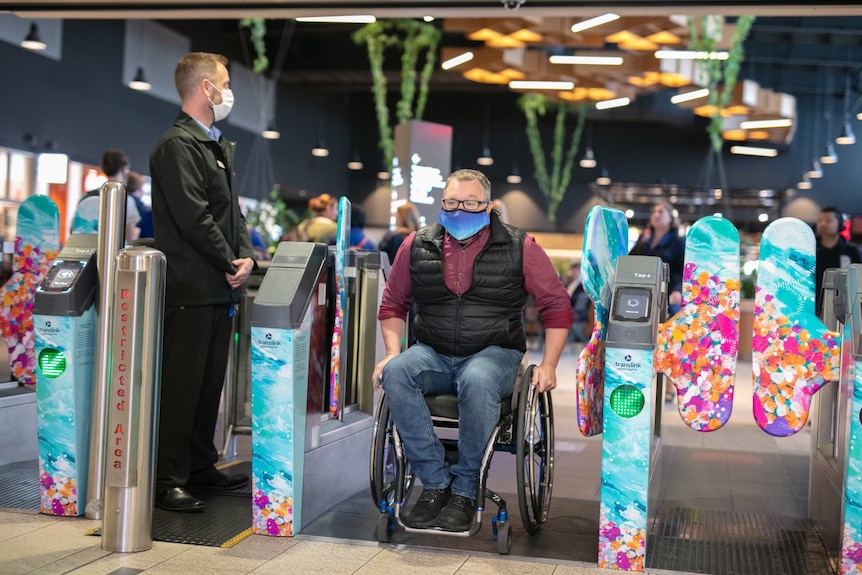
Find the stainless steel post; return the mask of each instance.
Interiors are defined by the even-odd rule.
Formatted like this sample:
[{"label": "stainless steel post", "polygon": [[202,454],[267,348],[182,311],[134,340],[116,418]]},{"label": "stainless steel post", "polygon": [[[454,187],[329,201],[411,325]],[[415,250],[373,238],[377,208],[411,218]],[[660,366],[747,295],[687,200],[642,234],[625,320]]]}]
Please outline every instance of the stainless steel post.
[{"label": "stainless steel post", "polygon": [[152,521],[159,409],[158,404],[160,380],[165,288],[166,258],[161,251],[144,247],[134,247],[122,250],[116,259],[114,310],[111,326],[112,350],[107,416],[107,444],[104,497],[104,515],[101,542],[102,549],[118,552],[136,552],[150,549],[152,545]]},{"label": "stainless steel post", "polygon": [[126,196],[125,186],[119,181],[108,181],[102,187],[100,193],[100,206],[98,236],[97,269],[99,274],[99,288],[97,292],[96,321],[96,345],[95,350],[92,413],[90,435],[87,500],[85,510],[86,517],[92,519],[103,519],[104,470],[105,458],[105,422],[111,340],[109,335],[115,258],[124,243]]}]

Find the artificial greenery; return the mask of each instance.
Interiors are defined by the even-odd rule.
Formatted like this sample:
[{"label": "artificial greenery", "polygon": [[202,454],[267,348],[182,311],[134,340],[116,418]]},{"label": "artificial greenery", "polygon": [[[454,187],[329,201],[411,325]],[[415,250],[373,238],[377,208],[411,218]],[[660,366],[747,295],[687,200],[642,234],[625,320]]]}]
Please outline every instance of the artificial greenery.
[{"label": "artificial greenery", "polygon": [[240,27],[249,29],[250,38],[256,54],[253,64],[253,72],[258,73],[265,71],[269,64],[269,61],[266,52],[266,48],[264,40],[266,32],[265,18],[244,18],[240,20]]},{"label": "artificial greenery", "polygon": [[[751,29],[756,16],[740,16],[737,20],[727,60],[705,59],[704,63],[709,82],[709,104],[715,110],[707,129],[713,149],[717,152],[721,150],[723,143],[721,110],[727,107],[732,92],[737,82],[740,66],[744,56],[743,44]],[[723,20],[722,16],[703,16],[700,21],[699,31],[695,19],[689,17],[690,48],[696,51],[714,52],[722,32]]]},{"label": "artificial greenery", "polygon": [[[570,181],[575,158],[577,154],[586,117],[586,107],[582,106],[577,107],[578,113],[577,123],[572,133],[568,151],[563,156],[566,133],[566,121],[568,114],[576,108],[570,104],[551,100],[539,93],[530,93],[519,98],[518,103],[526,116],[526,134],[534,163],[536,180],[542,193],[548,200],[548,217],[551,222],[555,222],[557,209],[564,196]],[[545,115],[551,108],[556,108],[556,117],[551,155],[552,168],[549,174],[544,149],[537,118]]]},{"label": "artificial greenery", "polygon": [[270,253],[274,251],[280,241],[286,237],[290,237],[291,232],[296,228],[303,218],[294,211],[288,208],[280,196],[279,190],[277,188],[270,191],[270,201],[261,200],[253,209],[249,209],[245,217],[246,223],[262,233],[268,246]]},{"label": "artificial greenery", "polygon": [[[380,20],[366,25],[355,32],[352,37],[355,43],[366,46],[368,54],[379,134],[379,144],[382,154],[383,165],[387,170],[391,168],[394,155],[394,139],[387,100],[387,81],[383,68],[385,53],[388,48],[401,49],[401,97],[396,106],[396,124],[414,119],[421,120],[427,100],[430,79],[435,67],[437,55],[436,50],[441,37],[440,31],[431,24],[408,19],[392,20]],[[425,59],[421,71],[416,73],[423,50]]]}]

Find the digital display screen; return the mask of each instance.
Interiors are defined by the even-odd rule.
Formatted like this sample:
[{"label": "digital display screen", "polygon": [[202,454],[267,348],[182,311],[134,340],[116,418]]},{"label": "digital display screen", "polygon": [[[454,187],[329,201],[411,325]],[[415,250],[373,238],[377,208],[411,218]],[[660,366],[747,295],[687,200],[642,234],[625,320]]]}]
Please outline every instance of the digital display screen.
[{"label": "digital display screen", "polygon": [[615,296],[615,306],[613,312],[613,320],[618,321],[646,322],[650,320],[651,297],[651,290],[642,288],[624,287],[617,290]]},{"label": "digital display screen", "polygon": [[85,265],[79,261],[62,261],[52,266],[41,285],[42,291],[54,291],[52,292],[64,291],[70,288]]}]

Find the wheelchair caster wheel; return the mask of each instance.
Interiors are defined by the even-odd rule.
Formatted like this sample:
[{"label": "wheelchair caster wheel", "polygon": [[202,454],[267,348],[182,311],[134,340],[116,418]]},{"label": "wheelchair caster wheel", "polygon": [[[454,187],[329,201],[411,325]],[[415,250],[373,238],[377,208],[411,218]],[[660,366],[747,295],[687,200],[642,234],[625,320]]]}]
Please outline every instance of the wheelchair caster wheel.
[{"label": "wheelchair caster wheel", "polygon": [[393,532],[392,523],[388,514],[389,513],[381,513],[378,518],[377,527],[377,540],[382,543],[386,543],[390,541]]},{"label": "wheelchair caster wheel", "polygon": [[498,525],[497,534],[497,543],[498,553],[502,555],[508,555],[511,547],[512,541],[511,525],[507,522]]}]

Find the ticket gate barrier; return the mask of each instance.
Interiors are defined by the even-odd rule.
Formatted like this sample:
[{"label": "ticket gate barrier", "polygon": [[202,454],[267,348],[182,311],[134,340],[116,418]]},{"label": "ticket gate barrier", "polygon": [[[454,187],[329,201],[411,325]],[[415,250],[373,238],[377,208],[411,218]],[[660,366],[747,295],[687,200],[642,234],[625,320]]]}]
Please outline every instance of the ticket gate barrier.
[{"label": "ticket gate barrier", "polygon": [[250,335],[253,304],[261,283],[269,267],[269,262],[258,262],[258,268],[252,271],[246,282],[244,294],[238,304],[234,320],[233,338],[231,343],[226,371],[226,381],[223,389],[222,404],[216,429],[215,446],[222,446],[220,456],[227,461],[237,457],[236,438],[238,434],[251,434],[251,384]]},{"label": "ticket gate barrier", "polygon": [[96,236],[91,234],[72,234],[36,290],[33,308],[34,344],[38,369],[36,389],[40,479],[40,511],[44,514],[74,516],[83,514],[87,499],[95,319],[95,297],[98,280],[96,268]]},{"label": "ticket gate barrier", "polygon": [[[842,516],[842,493],[847,462],[846,455],[848,440],[850,405],[853,394],[853,377],[845,377],[843,370],[840,381],[827,384],[819,390],[814,399],[812,434],[812,455],[810,471],[808,509],[809,516],[817,527],[829,556],[837,559],[841,545],[841,522],[836,519]],[[822,286],[822,307],[821,320],[831,331],[842,332],[850,302],[848,298],[848,268],[833,268],[825,271]]]},{"label": "ticket gate barrier", "polygon": [[662,387],[655,385],[654,354],[658,326],[662,319],[667,299],[668,267],[657,256],[622,256],[618,259],[613,288],[605,351],[604,407],[598,567],[632,571],[644,570],[648,519],[651,506],[650,498],[657,496],[659,490],[657,473],[661,452],[659,429],[662,400]]},{"label": "ticket gate barrier", "polygon": [[159,407],[158,403],[160,379],[165,291],[166,257],[161,251],[145,247],[133,247],[121,250],[117,257],[111,318],[107,318],[112,336],[106,418],[107,422],[104,485],[104,514],[101,538],[101,548],[113,552],[137,552],[152,548],[152,522]]},{"label": "ticket gate barrier", "polygon": [[[367,479],[363,474],[335,471],[367,469],[367,452],[373,420],[364,403],[372,395],[370,374],[374,364],[378,338],[365,336],[367,320],[376,328],[376,312],[382,286],[377,253],[351,253],[350,261],[360,266],[351,276],[355,323],[347,322],[345,332],[356,348],[348,347],[344,399],[346,403],[342,420],[331,416],[326,395],[330,382],[328,368],[332,328],[330,312],[332,303],[327,285],[331,279],[331,251],[321,244],[285,242],[279,246],[255,298],[251,321],[253,529],[255,533],[279,536],[294,535],[340,500],[367,487]],[[361,369],[369,372],[364,380]],[[362,365],[357,375],[354,366]]]},{"label": "ticket gate barrier", "polygon": [[842,335],[841,374],[841,389],[844,390],[846,384],[852,385],[851,393],[845,397],[851,401],[850,412],[847,418],[849,428],[845,439],[855,438],[855,441],[847,441],[844,448],[844,455],[846,459],[844,474],[844,488],[842,494],[840,573],[858,573],[862,565],[862,443],[858,440],[862,431],[862,264],[852,264],[847,269],[847,279],[845,293],[846,311]]}]

